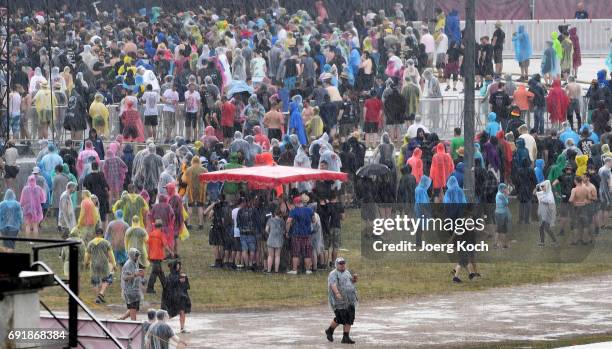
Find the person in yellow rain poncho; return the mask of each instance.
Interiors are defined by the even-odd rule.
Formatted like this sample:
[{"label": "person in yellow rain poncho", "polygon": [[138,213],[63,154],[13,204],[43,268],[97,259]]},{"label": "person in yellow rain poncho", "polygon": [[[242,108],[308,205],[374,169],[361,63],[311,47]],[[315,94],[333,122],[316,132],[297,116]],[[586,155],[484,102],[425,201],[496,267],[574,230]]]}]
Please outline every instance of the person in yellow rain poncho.
[{"label": "person in yellow rain poncho", "polygon": [[[204,210],[204,205],[206,202],[206,198],[207,184],[200,181],[200,174],[207,172],[206,168],[203,167],[198,156],[194,156],[192,159],[191,166],[183,173],[182,180],[186,185],[186,191],[190,212],[190,216],[195,217],[199,217],[200,221],[199,230],[203,229],[204,218],[203,214]],[[194,215],[193,210],[195,207],[198,213]]]},{"label": "person in yellow rain poncho", "polygon": [[553,31],[551,34],[553,46],[553,48],[559,61],[563,58],[563,49],[561,44],[559,40],[559,34],[557,31]]},{"label": "person in yellow rain poncho", "polygon": [[93,237],[96,227],[100,221],[100,216],[99,212],[92,199],[92,196],[90,192],[84,189],[82,192],[82,201],[81,201],[79,217],[77,223],[77,227],[81,234],[81,237],[85,243],[89,242]]},{"label": "person in yellow rain poncho", "polygon": [[91,105],[89,109],[89,114],[91,118],[92,122],[92,126],[103,136],[108,140],[109,134],[109,111],[107,107],[103,104],[104,97],[101,93],[96,93],[94,100]]},{"label": "person in yellow rain poncho", "polygon": [[434,39],[438,40],[437,39],[439,35],[440,31],[439,32],[440,29],[444,30],[446,23],[446,15],[445,15],[443,10],[439,8],[438,7],[435,11],[436,18],[436,22],[434,30]]},{"label": "person in yellow rain poncho", "polygon": [[132,59],[131,57],[126,55],[124,58],[123,62],[124,64],[119,67],[118,71],[118,75],[122,75],[126,74],[128,70],[131,70],[133,75],[135,76],[136,74],[136,67],[132,65]]},{"label": "person in yellow rain poncho", "polygon": [[104,231],[101,228],[97,228],[95,232],[95,236],[87,245],[85,257],[85,264],[90,266],[91,283],[96,294],[96,304],[106,303],[104,298],[104,294],[107,288],[113,282],[113,273],[117,268],[112,248],[111,243],[103,238]]},{"label": "person in yellow rain poncho", "polygon": [[140,251],[139,263],[145,267],[149,267],[148,252],[147,248],[148,234],[142,226],[142,222],[139,216],[136,215],[132,217],[131,226],[126,232],[124,239],[125,246],[125,250],[128,251],[132,248],[134,248]]},{"label": "person in yellow rain poncho", "polygon": [[40,139],[48,139],[48,128],[52,120],[53,107],[58,105],[58,103],[54,93],[49,89],[49,84],[45,81],[41,83],[40,88],[34,97],[34,103],[38,118],[39,126],[39,131],[38,135]]},{"label": "person in yellow rain poncho", "polygon": [[[85,244],[81,237],[80,231],[77,226],[70,231],[68,236],[67,241],[76,241],[81,243],[78,246],[78,258],[79,274],[84,266],[84,261],[86,250]],[[64,246],[60,252],[60,256],[59,256],[63,263],[63,270],[65,278],[69,278],[69,246]]]},{"label": "person in yellow rain poncho", "polygon": [[320,116],[320,112],[318,106],[313,109],[313,116],[306,124],[306,130],[307,136],[309,140],[317,139],[323,134],[324,128],[324,124],[322,119]]},{"label": "person in yellow rain poncho", "polygon": [[[148,205],[141,195],[131,192],[129,193],[124,191],[121,196],[121,197],[113,206],[113,213],[120,209],[123,211],[124,217],[131,217],[138,216],[139,220],[139,226],[144,228],[144,219],[149,209]],[[131,185],[128,189],[133,189]]]},{"label": "person in yellow rain poncho", "polygon": [[581,156],[576,156],[575,160],[577,167],[576,172],[576,176],[579,177],[585,175],[587,171],[587,169],[588,155],[579,155]]}]

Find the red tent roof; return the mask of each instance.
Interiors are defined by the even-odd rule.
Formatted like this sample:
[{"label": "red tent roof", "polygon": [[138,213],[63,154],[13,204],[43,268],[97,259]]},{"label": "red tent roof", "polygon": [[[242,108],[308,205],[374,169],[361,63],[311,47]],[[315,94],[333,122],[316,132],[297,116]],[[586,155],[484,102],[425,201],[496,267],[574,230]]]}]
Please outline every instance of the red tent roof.
[{"label": "red tent roof", "polygon": [[200,175],[201,182],[246,182],[260,187],[271,188],[277,187],[278,185],[299,182],[315,180],[334,180],[347,181],[348,177],[346,173],[306,168],[295,167],[276,165],[259,166],[238,168],[205,173]]}]

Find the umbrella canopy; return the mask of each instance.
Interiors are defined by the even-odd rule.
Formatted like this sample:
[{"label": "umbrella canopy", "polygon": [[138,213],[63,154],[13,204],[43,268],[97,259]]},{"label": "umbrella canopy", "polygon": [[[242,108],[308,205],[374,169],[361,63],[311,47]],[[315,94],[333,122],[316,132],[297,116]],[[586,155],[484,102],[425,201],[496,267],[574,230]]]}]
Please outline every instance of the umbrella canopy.
[{"label": "umbrella canopy", "polygon": [[246,92],[250,95],[254,93],[254,91],[252,87],[248,85],[245,81],[239,80],[233,80],[230,84],[227,93],[227,97],[230,98],[235,94]]},{"label": "umbrella canopy", "polygon": [[389,173],[390,171],[389,167],[385,165],[378,163],[374,163],[363,166],[357,170],[356,175],[360,177],[370,177],[381,176]]},{"label": "umbrella canopy", "polygon": [[201,182],[245,182],[256,185],[263,188],[274,188],[279,185],[300,182],[316,180],[334,180],[347,181],[348,177],[346,173],[323,170],[276,165],[266,165],[262,166],[247,167],[204,173],[200,175]]}]

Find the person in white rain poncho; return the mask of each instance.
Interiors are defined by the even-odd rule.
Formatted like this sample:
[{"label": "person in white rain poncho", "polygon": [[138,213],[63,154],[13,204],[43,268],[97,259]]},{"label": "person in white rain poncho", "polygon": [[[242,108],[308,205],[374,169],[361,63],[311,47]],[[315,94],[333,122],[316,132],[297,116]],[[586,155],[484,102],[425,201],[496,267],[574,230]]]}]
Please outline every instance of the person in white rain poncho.
[{"label": "person in white rain poncho", "polygon": [[[301,146],[297,148],[297,153],[294,159],[293,167],[306,168],[311,168],[311,159],[306,153],[303,147]],[[299,192],[306,192],[304,191],[310,192],[312,188],[312,182],[308,181],[304,182],[297,182],[297,188]]]},{"label": "person in white rain poncho", "polygon": [[164,170],[161,174],[159,179],[157,188],[158,194],[158,195],[162,194],[167,195],[166,186],[168,184],[175,181],[176,179],[176,174],[177,172],[175,164],[169,164]]},{"label": "person in white rain poncho", "polygon": [[318,145],[320,150],[321,148],[327,147],[328,149],[332,149],[332,147],[330,143],[329,142],[329,137],[327,133],[323,133],[319,138],[311,143],[309,147],[309,154],[313,154],[313,153],[316,148],[315,144],[316,145]]},{"label": "person in white rain poncho", "polygon": [[83,61],[91,71],[93,71],[93,67],[96,62],[98,62],[97,58],[91,51],[92,48],[91,45],[85,45],[83,48],[83,52],[80,54]]},{"label": "person in white rain poncho", "polygon": [[34,75],[31,77],[29,86],[28,91],[30,95],[35,95],[35,94],[38,90],[43,82],[47,82],[47,79],[43,76],[42,71],[40,67],[36,67],[35,70]]},{"label": "person in white rain poncho", "polygon": [[142,166],[144,158],[150,153],[149,150],[150,148],[155,149],[155,144],[152,142],[148,142],[147,147],[139,151],[136,154],[133,161],[132,178],[131,177],[132,182],[135,182],[136,177],[136,173],[140,173],[142,170]]},{"label": "person in white rain poncho", "polygon": [[254,142],[254,137],[250,135],[245,137],[245,139],[247,142],[249,146],[249,148],[247,156],[247,166],[253,166],[257,155],[262,153],[262,149],[260,145]]},{"label": "person in white rain poncho", "polygon": [[537,188],[538,210],[538,214],[540,221],[540,226],[539,231],[540,239],[539,246],[544,246],[545,237],[545,233],[548,234],[554,244],[556,244],[556,239],[551,229],[554,225],[556,218],[556,208],[555,199],[550,180],[546,180],[539,184]]}]

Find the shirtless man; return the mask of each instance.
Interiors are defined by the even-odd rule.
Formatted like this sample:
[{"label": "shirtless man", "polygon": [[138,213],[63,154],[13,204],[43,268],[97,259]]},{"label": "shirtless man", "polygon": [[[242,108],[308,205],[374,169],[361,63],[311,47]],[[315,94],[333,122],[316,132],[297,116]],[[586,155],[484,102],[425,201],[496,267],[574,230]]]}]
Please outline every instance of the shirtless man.
[{"label": "shirtless man", "polygon": [[264,126],[268,129],[268,137],[271,141],[271,139],[276,139],[280,141],[282,138],[282,128],[284,124],[284,115],[280,111],[280,104],[275,104],[270,111],[265,114],[263,121]]}]

